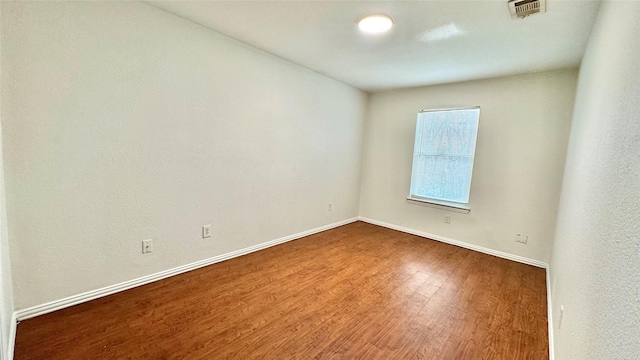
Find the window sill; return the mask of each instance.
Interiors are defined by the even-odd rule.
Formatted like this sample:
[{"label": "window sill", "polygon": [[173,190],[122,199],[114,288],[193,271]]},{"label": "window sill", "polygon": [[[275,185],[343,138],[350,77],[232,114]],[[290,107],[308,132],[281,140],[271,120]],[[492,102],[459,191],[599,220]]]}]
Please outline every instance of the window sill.
[{"label": "window sill", "polygon": [[422,199],[407,197],[407,201],[414,204],[420,205],[427,206],[443,210],[466,214],[470,212],[470,208],[465,204],[455,203],[443,201],[428,199]]}]

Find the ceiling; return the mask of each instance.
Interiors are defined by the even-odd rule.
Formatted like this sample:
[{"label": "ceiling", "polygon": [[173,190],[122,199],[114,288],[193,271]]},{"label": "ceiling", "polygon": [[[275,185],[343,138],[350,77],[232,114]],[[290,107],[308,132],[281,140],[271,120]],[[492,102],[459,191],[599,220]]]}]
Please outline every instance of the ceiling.
[{"label": "ceiling", "polygon": [[[443,1],[323,1],[152,1],[147,3],[307,68],[363,90],[371,92],[397,88],[437,84],[575,67],[581,62],[600,2],[595,0],[547,0],[547,12],[530,16],[524,19],[511,20],[507,0]],[[357,21],[363,14],[383,13],[393,17],[395,24],[391,31],[385,34],[367,35],[358,30]]]}]

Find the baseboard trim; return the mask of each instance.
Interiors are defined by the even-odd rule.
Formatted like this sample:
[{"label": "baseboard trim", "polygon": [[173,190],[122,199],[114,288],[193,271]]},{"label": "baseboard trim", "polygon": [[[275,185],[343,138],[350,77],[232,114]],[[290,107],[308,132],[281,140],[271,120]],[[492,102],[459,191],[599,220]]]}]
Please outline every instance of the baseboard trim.
[{"label": "baseboard trim", "polygon": [[372,224],[403,232],[434,240],[472,250],[521,263],[547,269],[548,265],[547,263],[541,261],[520,256],[488,248],[441,236],[393,224],[364,217],[358,217],[358,220]]},{"label": "baseboard trim", "polygon": [[127,281],[109,286],[93,290],[61,299],[24,309],[18,310],[14,313],[15,320],[20,321],[42,315],[99,298],[147,284],[196,269],[244,255],[277,245],[354,222],[358,220],[358,217],[348,219],[273,240],[224,254],[188,264],[163,271]]},{"label": "baseboard trim", "polygon": [[553,319],[553,310],[551,288],[551,281],[550,268],[551,267],[547,266],[546,271],[547,298],[548,326],[548,334],[549,340],[548,338],[549,354],[549,360],[554,360],[555,357],[554,352],[554,343],[553,330],[554,326]]}]

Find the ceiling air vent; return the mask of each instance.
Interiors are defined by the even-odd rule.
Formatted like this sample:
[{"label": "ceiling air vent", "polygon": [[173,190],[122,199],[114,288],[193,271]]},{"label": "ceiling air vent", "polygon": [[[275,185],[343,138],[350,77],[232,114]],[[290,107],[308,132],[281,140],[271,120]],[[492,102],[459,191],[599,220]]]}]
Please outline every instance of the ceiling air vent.
[{"label": "ceiling air vent", "polygon": [[520,18],[524,18],[530,15],[538,13],[542,13],[546,11],[546,0],[509,0],[508,4],[511,14],[512,19]]}]

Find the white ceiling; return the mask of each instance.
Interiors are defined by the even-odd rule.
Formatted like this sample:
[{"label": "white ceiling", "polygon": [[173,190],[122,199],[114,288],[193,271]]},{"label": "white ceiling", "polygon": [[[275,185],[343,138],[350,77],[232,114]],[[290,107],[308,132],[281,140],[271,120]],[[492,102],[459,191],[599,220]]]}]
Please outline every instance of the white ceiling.
[{"label": "white ceiling", "polygon": [[[151,1],[152,5],[310,69],[366,91],[377,91],[395,88],[428,85],[574,67],[580,64],[600,3],[595,0],[547,0],[547,12],[516,20],[511,19],[506,0],[443,1],[324,1]],[[382,35],[367,35],[359,31],[355,22],[365,14],[383,13],[391,16],[396,23],[390,32]]]}]

